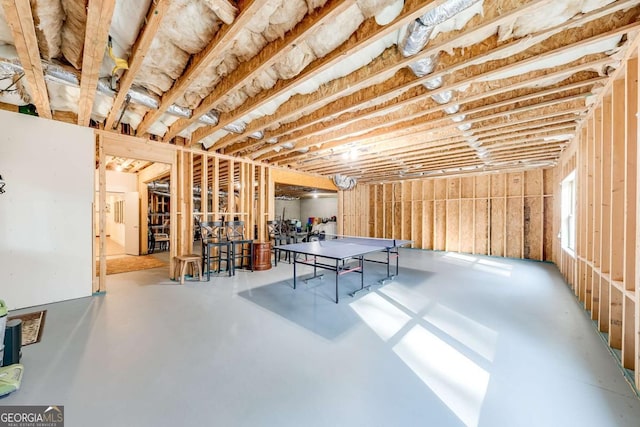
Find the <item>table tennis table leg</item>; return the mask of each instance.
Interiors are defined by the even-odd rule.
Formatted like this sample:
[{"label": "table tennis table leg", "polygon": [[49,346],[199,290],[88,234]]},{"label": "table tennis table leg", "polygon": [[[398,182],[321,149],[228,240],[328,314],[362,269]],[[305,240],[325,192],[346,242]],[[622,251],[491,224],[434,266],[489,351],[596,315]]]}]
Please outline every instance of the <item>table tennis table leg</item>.
[{"label": "table tennis table leg", "polygon": [[296,276],[297,278],[296,269],[296,263],[294,258],[293,275],[293,288],[296,289]]},{"label": "table tennis table leg", "polygon": [[364,290],[370,290],[371,286],[369,285],[365,287],[364,284],[364,257],[363,255],[358,257],[360,271],[361,277],[361,288],[354,291],[350,293],[350,296],[354,297],[356,294]]},{"label": "table tennis table leg", "polygon": [[[392,258],[389,256],[393,253],[390,248],[386,248],[386,260],[387,276],[377,281],[377,283],[384,286],[385,282],[393,280],[398,274],[398,260],[396,257],[396,273],[395,275],[391,275],[390,268],[390,259]],[[383,261],[379,261],[377,262],[386,263]]]},{"label": "table tennis table leg", "polygon": [[336,304],[339,302],[338,290],[339,276],[339,260],[336,259],[335,272],[336,270],[335,285],[335,292],[336,300],[335,298]]}]

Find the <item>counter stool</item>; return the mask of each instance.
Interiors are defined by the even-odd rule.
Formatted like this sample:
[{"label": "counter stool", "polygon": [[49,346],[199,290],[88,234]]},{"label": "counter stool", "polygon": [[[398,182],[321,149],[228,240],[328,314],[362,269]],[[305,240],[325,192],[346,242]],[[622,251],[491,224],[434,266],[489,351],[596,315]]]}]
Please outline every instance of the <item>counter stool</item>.
[{"label": "counter stool", "polygon": [[[184,255],[180,255],[176,257],[175,273],[180,272],[180,285],[184,284],[184,281],[187,270],[187,266],[191,264],[192,277],[196,278],[195,277],[197,271],[198,280],[201,281],[202,279],[202,268],[201,259],[200,255],[194,254],[188,254]],[[175,278],[178,274],[174,274]]]}]

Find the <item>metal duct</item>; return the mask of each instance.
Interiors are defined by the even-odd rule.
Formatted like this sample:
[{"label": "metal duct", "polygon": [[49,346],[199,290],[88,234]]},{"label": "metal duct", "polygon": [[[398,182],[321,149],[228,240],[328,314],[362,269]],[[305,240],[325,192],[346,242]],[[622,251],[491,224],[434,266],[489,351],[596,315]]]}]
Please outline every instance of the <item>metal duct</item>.
[{"label": "metal duct", "polygon": [[429,26],[423,25],[419,18],[409,24],[405,38],[401,44],[401,52],[404,57],[409,57],[419,53],[426,44],[433,30],[433,26]]},{"label": "metal duct", "polygon": [[133,88],[127,92],[131,97],[131,101],[137,104],[145,106],[149,108],[155,109],[159,109],[159,99],[154,98],[149,95]]},{"label": "metal duct", "polygon": [[[55,83],[77,88],[81,87],[78,77],[73,72],[69,72],[59,65],[42,60],[43,69],[45,80]],[[159,97],[149,94],[138,88],[132,88],[126,93],[130,98],[131,102],[153,109],[159,109]],[[18,59],[13,60],[3,59],[0,62],[0,73],[14,74],[23,73],[24,69]],[[116,93],[111,87],[110,79],[102,78],[98,80],[97,91],[111,97],[115,97]],[[167,109],[167,113],[179,117],[190,118],[193,110],[173,104]],[[200,117],[197,121],[209,125],[216,125],[218,122],[219,112],[212,111]]]},{"label": "metal duct", "polygon": [[157,182],[151,182],[149,183],[148,184],[148,190],[155,191],[164,191],[169,192],[170,190],[170,184],[166,182],[165,183]]},{"label": "metal duct", "polygon": [[245,123],[241,121],[237,121],[237,122],[229,124],[229,125],[223,127],[223,129],[229,132],[239,134],[243,133],[246,129],[246,125]]},{"label": "metal duct", "polygon": [[442,86],[443,82],[443,78],[442,76],[438,76],[423,83],[423,86],[430,90],[434,90],[439,88]]},{"label": "metal duct", "polygon": [[417,77],[422,77],[426,75],[431,74],[434,70],[437,63],[438,55],[433,55],[428,57],[427,57],[417,61],[409,65],[409,67],[412,71]]},{"label": "metal duct", "polygon": [[446,21],[479,1],[480,0],[450,0],[440,6],[426,13],[418,19],[424,26],[435,26]]},{"label": "metal duct", "polygon": [[445,104],[451,101],[453,95],[452,91],[448,90],[431,96],[432,99],[439,104]]},{"label": "metal duct", "polygon": [[111,89],[110,83],[107,82],[103,79],[99,79],[97,83],[97,91],[98,91],[107,95],[113,97],[116,95],[115,91]]},{"label": "metal duct", "polygon": [[210,125],[214,125],[214,126],[218,124],[219,120],[220,113],[218,111],[212,110],[207,113],[201,116],[199,119],[200,122]]},{"label": "metal duct", "polygon": [[294,146],[295,145],[291,142],[286,142],[282,144],[281,143],[281,147],[287,149],[292,149]]},{"label": "metal duct", "polygon": [[332,177],[332,179],[333,183],[341,190],[349,190],[353,189],[356,185],[357,182],[356,182],[355,178],[351,178],[343,175],[337,174]]},{"label": "metal duct", "polygon": [[24,70],[20,63],[16,60],[13,61],[5,60],[1,62],[0,63],[0,72],[6,73],[9,74],[15,74],[22,73],[25,71]]},{"label": "metal duct", "polygon": [[472,124],[470,123],[463,123],[457,126],[457,127],[460,131],[464,132],[469,130],[470,128],[471,130]]},{"label": "metal duct", "polygon": [[68,71],[54,64],[43,64],[45,65],[44,69],[45,79],[52,81],[57,83],[70,85],[75,86],[79,86],[79,79],[75,74]]},{"label": "metal duct", "polygon": [[462,114],[451,118],[452,121],[457,122],[463,122],[461,121],[465,120],[466,116],[465,114]]},{"label": "metal duct", "polygon": [[444,108],[444,111],[448,114],[454,114],[458,112],[460,108],[460,106],[459,104],[455,104]]},{"label": "metal duct", "polygon": [[405,57],[413,56],[422,50],[427,43],[432,33],[435,26],[444,22],[471,6],[480,0],[450,0],[440,6],[426,13],[411,23],[408,27],[404,40],[399,44],[401,52]]},{"label": "metal duct", "polygon": [[277,137],[273,137],[266,140],[266,142],[270,144],[274,144],[278,142],[278,138]]},{"label": "metal duct", "polygon": [[189,109],[184,107],[181,107],[175,104],[171,104],[173,105],[170,105],[166,112],[173,115],[186,118],[190,118],[193,112]]},{"label": "metal duct", "polygon": [[262,131],[257,131],[249,135],[250,138],[259,140],[264,138],[264,132]]}]

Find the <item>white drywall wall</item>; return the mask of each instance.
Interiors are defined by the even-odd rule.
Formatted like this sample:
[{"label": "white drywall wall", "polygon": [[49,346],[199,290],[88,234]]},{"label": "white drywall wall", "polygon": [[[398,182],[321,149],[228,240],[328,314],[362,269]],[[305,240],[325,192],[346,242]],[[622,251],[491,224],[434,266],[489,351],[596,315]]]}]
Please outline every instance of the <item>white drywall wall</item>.
[{"label": "white drywall wall", "polygon": [[[106,232],[109,237],[120,245],[124,246],[125,230],[124,223],[115,223],[115,201],[124,200],[125,193],[138,191],[137,184],[137,175],[132,173],[119,172],[115,171],[106,171],[106,184],[108,212],[107,213]],[[99,233],[99,208],[96,203],[94,218],[94,230],[96,237]],[[99,186],[98,171],[96,170],[94,175],[95,189],[95,200],[99,200]]]},{"label": "white drywall wall", "polygon": [[6,193],[0,196],[0,298],[5,300],[10,309],[14,309],[88,296],[92,293],[92,211],[95,152],[93,130],[60,122],[0,110],[0,173],[6,182]]},{"label": "white drywall wall", "polygon": [[[285,219],[291,220],[292,219],[300,219],[300,200],[275,200],[275,217],[282,220],[283,208],[285,213]],[[271,220],[275,218],[268,218]]]},{"label": "white drywall wall", "polygon": [[300,199],[300,209],[301,219],[303,223],[307,223],[309,217],[329,218],[338,215],[338,204],[337,195],[334,197],[310,198]]}]

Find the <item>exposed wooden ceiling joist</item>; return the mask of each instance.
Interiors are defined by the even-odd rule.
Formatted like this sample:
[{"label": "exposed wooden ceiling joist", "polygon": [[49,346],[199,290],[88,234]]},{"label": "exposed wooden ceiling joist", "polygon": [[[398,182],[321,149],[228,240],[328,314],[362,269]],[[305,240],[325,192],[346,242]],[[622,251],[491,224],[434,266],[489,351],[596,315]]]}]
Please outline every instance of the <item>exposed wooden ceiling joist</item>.
[{"label": "exposed wooden ceiling joist", "polygon": [[109,30],[115,6],[115,0],[91,0],[88,5],[87,18],[82,65],[82,70],[80,82],[80,91],[78,115],[78,124],[81,126],[88,126],[90,120],[97,87],[100,69],[108,41]]},{"label": "exposed wooden ceiling joist", "polygon": [[[206,126],[195,131],[192,137],[192,142],[197,142],[224,126],[234,122],[252,110],[259,108],[286,92],[312,78],[315,74],[323,72],[368,45],[382,38],[437,7],[443,4],[447,0],[434,0],[428,1],[406,0],[401,14],[391,23],[384,26],[378,25],[372,17],[364,22],[356,32],[341,46],[323,58],[317,60],[305,68],[297,77],[284,81],[279,81],[273,88],[263,92],[256,98],[231,114],[220,116],[220,122],[215,126]],[[252,133],[252,129],[259,130],[264,126],[259,123],[251,123],[246,133]]]},{"label": "exposed wooden ceiling joist", "polygon": [[119,87],[111,109],[105,123],[105,129],[112,129],[117,118],[120,113],[128,92],[138,72],[139,71],[167,10],[170,4],[170,0],[158,0],[151,3],[149,10],[146,16],[145,24],[140,35],[136,41],[128,62],[128,69],[124,73],[119,82]]},{"label": "exposed wooden ceiling joist", "polygon": [[[341,126],[350,123],[359,122],[359,128],[371,129],[371,125],[363,123],[362,120],[372,116],[378,116],[382,113],[397,110],[399,105],[411,104],[447,90],[454,90],[468,85],[476,81],[491,80],[493,76],[497,76],[506,72],[513,68],[544,61],[573,50],[579,50],[583,46],[626,33],[638,27],[638,25],[635,21],[621,28],[614,28],[608,31],[604,23],[597,22],[596,29],[602,33],[583,39],[576,37],[579,41],[561,46],[542,54],[537,53],[535,46],[526,50],[532,53],[523,52],[522,55],[527,55],[527,58],[515,61],[511,58],[493,61],[490,69],[486,71],[479,67],[484,72],[476,73],[466,69],[466,61],[457,60],[457,64],[442,71],[437,72],[429,76],[444,75],[457,71],[463,77],[456,83],[450,83],[441,89],[429,92],[423,90],[421,94],[405,94],[405,99],[393,99],[380,106],[372,107],[366,110],[349,115],[345,114],[339,118],[317,126],[320,132],[326,134],[332,127]],[[350,107],[350,109],[354,108],[376,98],[383,88],[372,87],[364,90],[370,93],[366,95],[359,93],[354,96],[357,104]],[[296,133],[292,138],[284,138],[282,142],[292,142],[306,136],[306,133]],[[408,85],[401,81],[400,88],[393,89],[400,91],[414,86],[414,82]],[[494,49],[475,56],[479,57],[496,53]],[[327,117],[331,115],[326,110],[317,114]],[[407,117],[406,111],[400,111],[396,115]],[[420,106],[417,114],[422,114],[424,106]],[[341,128],[340,134],[344,138],[345,132]],[[258,150],[257,155],[264,154],[263,150]],[[266,147],[264,150],[271,151],[273,147]],[[343,103],[349,104],[348,100],[342,99]],[[332,140],[325,135],[323,140]],[[418,78],[414,81],[420,81],[427,80]],[[578,32],[578,29],[574,29],[570,32]],[[457,78],[449,76],[455,82]],[[313,142],[305,146],[314,145]],[[388,116],[385,122],[389,123]],[[258,159],[264,160],[265,156]],[[361,131],[356,129],[355,133]]]},{"label": "exposed wooden ceiling joist", "polygon": [[[188,119],[181,119],[171,126],[164,139],[168,140],[174,137],[193,123],[200,117],[208,112],[227,94],[239,89],[257,75],[275,63],[283,52],[294,47],[303,38],[320,25],[327,20],[335,19],[335,16],[354,4],[355,0],[340,1],[336,0],[331,0],[318,11],[308,15],[291,31],[286,34],[284,38],[274,40],[257,55],[250,60],[240,65],[235,71],[219,82],[212,92],[206,97],[194,111],[192,117]],[[224,116],[220,120],[225,121]]]},{"label": "exposed wooden ceiling joist", "polygon": [[212,41],[203,51],[198,54],[194,55],[188,67],[184,72],[181,77],[177,79],[171,89],[163,95],[159,108],[146,114],[136,131],[138,135],[144,134],[149,128],[187,89],[204,69],[229,48],[238,34],[259,8],[263,6],[264,0],[247,0],[242,3],[242,8],[232,24],[223,26],[216,34]]},{"label": "exposed wooden ceiling joist", "polygon": [[32,102],[36,107],[39,116],[50,119],[52,118],[51,108],[43,71],[30,2],[18,0],[2,0],[3,9],[12,33],[16,49],[21,63],[24,70],[24,75],[29,86]]}]

